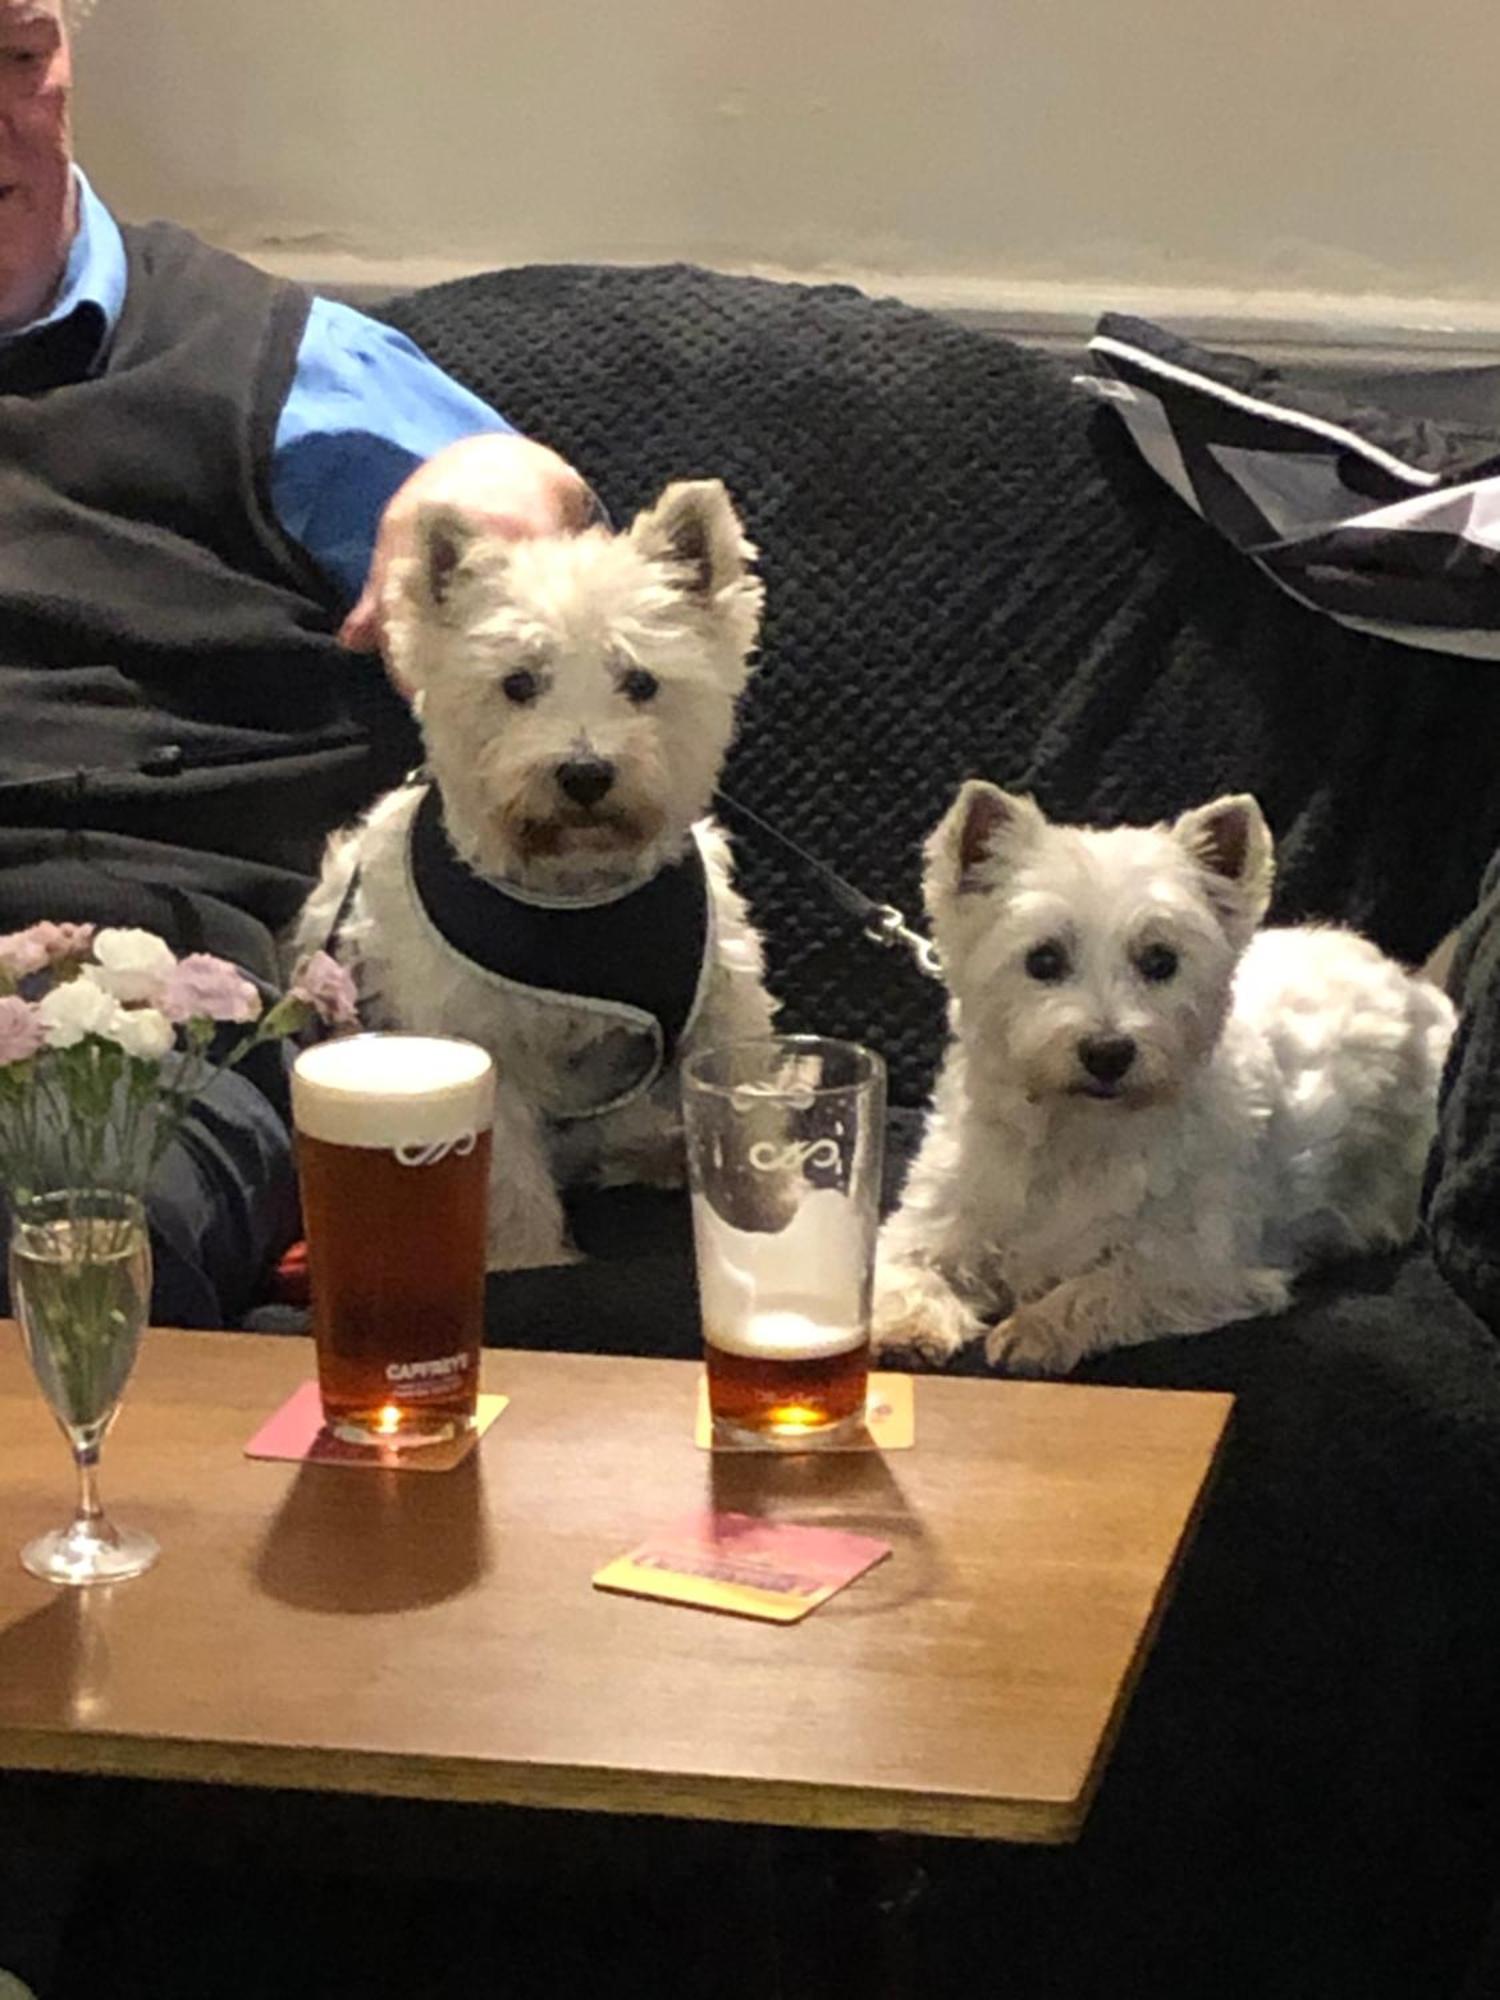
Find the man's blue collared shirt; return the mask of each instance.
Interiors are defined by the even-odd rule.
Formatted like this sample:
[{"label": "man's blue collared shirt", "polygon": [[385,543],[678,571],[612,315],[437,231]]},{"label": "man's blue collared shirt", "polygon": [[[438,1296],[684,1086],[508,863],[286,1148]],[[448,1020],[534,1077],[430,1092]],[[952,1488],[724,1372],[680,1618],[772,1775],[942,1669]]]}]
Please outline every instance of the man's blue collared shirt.
[{"label": "man's blue collared shirt", "polygon": [[[341,303],[314,297],[298,355],[294,377],[278,422],[270,477],[271,497],[278,523],[352,603],[365,582],[379,519],[391,495],[416,466],[448,443],[481,432],[505,432],[514,428],[486,404],[447,376],[406,337]],[[129,273],[120,227],[77,169],[80,220],[59,293],[45,316],[10,337],[65,319],[83,305],[94,305],[103,316],[106,347],[123,310]]]}]

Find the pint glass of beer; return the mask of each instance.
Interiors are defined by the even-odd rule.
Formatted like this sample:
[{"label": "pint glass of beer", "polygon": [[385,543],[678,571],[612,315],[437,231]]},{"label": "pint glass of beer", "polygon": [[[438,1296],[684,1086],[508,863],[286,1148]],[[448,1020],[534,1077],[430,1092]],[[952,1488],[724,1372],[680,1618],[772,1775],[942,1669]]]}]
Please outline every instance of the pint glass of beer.
[{"label": "pint glass of beer", "polygon": [[699,1053],[684,1065],[684,1111],[710,1403],[716,1438],[730,1443],[825,1443],[859,1427],[865,1409],[869,1354],[869,1315],[884,1136],[885,1068],[879,1056],[853,1043],[791,1035],[731,1044]]},{"label": "pint glass of beer", "polygon": [[328,1429],[349,1442],[401,1447],[434,1443],[459,1434],[474,1423],[483,1325],[487,1198],[495,1081],[490,1057],[480,1048],[462,1040],[374,1032],[326,1042],[302,1052],[293,1067],[292,1088],[321,1396]]}]

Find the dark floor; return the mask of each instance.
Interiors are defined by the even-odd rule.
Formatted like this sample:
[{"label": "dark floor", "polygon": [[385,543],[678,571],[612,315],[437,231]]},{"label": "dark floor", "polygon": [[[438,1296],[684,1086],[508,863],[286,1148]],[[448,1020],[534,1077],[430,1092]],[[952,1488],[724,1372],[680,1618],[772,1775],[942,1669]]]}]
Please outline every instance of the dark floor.
[{"label": "dark floor", "polygon": [[216,1792],[198,1788],[10,1778],[0,1784],[0,1962],[32,1982],[41,2000],[410,2000],[681,1994],[735,2000],[936,1990],[924,1982],[909,1988],[885,1939],[887,1911],[921,1880],[920,1852],[869,1839],[299,1795]]}]

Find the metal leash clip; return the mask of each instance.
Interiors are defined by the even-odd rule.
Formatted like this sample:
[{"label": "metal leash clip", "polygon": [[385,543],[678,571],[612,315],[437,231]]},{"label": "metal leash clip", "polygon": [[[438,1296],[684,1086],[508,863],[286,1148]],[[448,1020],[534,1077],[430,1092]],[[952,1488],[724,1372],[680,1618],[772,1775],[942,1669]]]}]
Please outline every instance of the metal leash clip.
[{"label": "metal leash clip", "polygon": [[902,911],[892,904],[878,905],[878,912],[864,929],[864,935],[873,942],[886,947],[901,947],[909,950],[921,973],[936,980],[942,980],[942,963],[937,947],[931,940],[909,926]]}]

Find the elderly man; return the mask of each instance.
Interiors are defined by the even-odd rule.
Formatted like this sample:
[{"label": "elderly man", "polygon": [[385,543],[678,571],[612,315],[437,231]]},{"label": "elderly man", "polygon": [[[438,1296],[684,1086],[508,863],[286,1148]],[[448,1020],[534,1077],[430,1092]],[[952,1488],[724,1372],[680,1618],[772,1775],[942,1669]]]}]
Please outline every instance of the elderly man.
[{"label": "elderly man", "polygon": [[[579,525],[590,506],[586,485],[553,451],[521,436],[390,329],[266,275],[167,224],[118,225],[72,160],[70,23],[62,0],[0,0],[0,734],[0,933],[44,917],[146,926],[180,949],[216,950],[266,980],[275,976],[272,936],[300,904],[324,834],[398,776],[414,753],[406,710],[369,656],[379,645],[379,581],[423,497],[456,500],[515,536]],[[168,1163],[155,1202],[159,1314],[190,1325],[232,1322],[294,1225],[290,1149],[275,1073],[221,1080]]]}]

